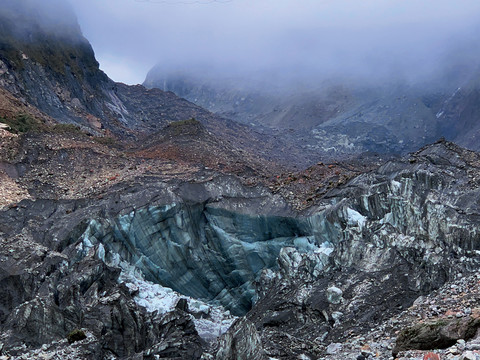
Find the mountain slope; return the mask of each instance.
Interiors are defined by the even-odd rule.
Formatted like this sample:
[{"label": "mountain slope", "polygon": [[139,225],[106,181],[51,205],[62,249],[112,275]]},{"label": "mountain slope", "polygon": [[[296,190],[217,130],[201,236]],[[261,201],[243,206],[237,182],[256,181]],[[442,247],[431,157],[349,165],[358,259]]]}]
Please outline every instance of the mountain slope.
[{"label": "mountain slope", "polygon": [[[104,109],[105,102],[111,101],[113,84],[104,73],[100,71],[91,46],[81,33],[74,14],[65,1],[49,0],[41,4],[29,0],[17,1],[7,0],[0,10],[0,37],[2,45],[0,52],[0,85],[18,97],[30,103],[59,121],[78,124],[97,132],[101,131],[101,125],[97,118],[107,117],[110,113]],[[54,18],[49,15],[50,11],[58,16]]]},{"label": "mountain slope", "polygon": [[[173,71],[157,66],[150,71],[144,83],[149,88],[155,87],[176,92],[187,99],[217,113],[245,124],[253,124],[264,134],[276,134],[299,144],[305,149],[326,156],[340,157],[372,152],[387,154],[404,154],[436,140],[442,136],[474,149],[480,149],[478,143],[473,140],[478,132],[478,114],[474,107],[477,102],[476,93],[478,75],[471,66],[454,66],[441,76],[421,83],[405,82],[400,80],[382,83],[360,83],[343,79],[332,80],[317,84],[301,85],[292,82],[279,89],[275,86],[275,76],[252,74],[236,78],[214,73],[214,69],[205,69],[197,75],[194,68],[183,71]],[[463,88],[457,93],[458,86]],[[280,79],[282,74],[276,74]]]},{"label": "mountain slope", "polygon": [[480,137],[480,76],[478,73],[465,84],[457,89],[442,105],[437,114],[442,132],[449,139],[469,148],[480,150],[480,144],[478,140]]},{"label": "mountain slope", "polygon": [[262,82],[262,75],[258,73],[258,79],[253,75],[244,78],[213,75],[208,75],[213,69],[198,68],[194,66],[184,71],[173,71],[169,73],[159,65],[149,71],[144,82],[145,87],[171,91],[213,112],[241,123],[248,124],[252,123],[272,128],[285,129],[293,128],[299,130],[309,129],[327,120],[349,106],[353,99],[349,90],[341,86],[326,86],[325,90],[315,91],[300,87],[299,89],[278,89],[274,82],[266,80]]},{"label": "mountain slope", "polygon": [[[28,0],[18,2],[9,0],[0,11],[0,35],[2,46],[0,50],[0,86],[7,90],[23,102],[34,106],[59,122],[77,125],[84,131],[96,136],[114,137],[122,141],[137,141],[160,130],[172,122],[194,118],[201,122],[209,131],[229,143],[231,148],[248,152],[250,156],[278,162],[284,165],[306,166],[314,162],[313,153],[304,150],[295,143],[256,132],[249,127],[218,116],[169,92],[113,82],[100,70],[91,47],[82,34],[70,8],[62,0],[48,0],[46,5]],[[60,22],[49,17],[48,6],[59,7],[54,14],[64,13],[65,17]]]},{"label": "mountain slope", "polygon": [[202,165],[215,170],[234,174],[242,176],[250,181],[254,180],[255,176],[262,176],[267,177],[271,174],[280,171],[281,168],[273,162],[268,161],[259,156],[254,156],[249,152],[231,146],[231,144],[207,130],[198,120],[193,118],[188,120],[173,122],[160,131],[148,137],[144,140],[141,149],[136,153],[140,156],[146,158],[160,158],[169,160]]}]

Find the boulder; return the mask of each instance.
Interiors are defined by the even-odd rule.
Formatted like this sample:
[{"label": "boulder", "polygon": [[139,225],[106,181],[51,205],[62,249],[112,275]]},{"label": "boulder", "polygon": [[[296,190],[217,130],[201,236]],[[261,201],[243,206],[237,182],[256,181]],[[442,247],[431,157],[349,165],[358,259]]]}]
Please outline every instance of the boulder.
[{"label": "boulder", "polygon": [[392,352],[395,357],[400,351],[413,350],[421,350],[442,349],[447,348],[456,344],[458,340],[462,339],[467,340],[475,336],[477,330],[480,326],[480,317],[469,316],[458,319],[440,319],[433,321],[424,323],[420,323],[406,329],[402,330],[397,338],[395,346]]}]

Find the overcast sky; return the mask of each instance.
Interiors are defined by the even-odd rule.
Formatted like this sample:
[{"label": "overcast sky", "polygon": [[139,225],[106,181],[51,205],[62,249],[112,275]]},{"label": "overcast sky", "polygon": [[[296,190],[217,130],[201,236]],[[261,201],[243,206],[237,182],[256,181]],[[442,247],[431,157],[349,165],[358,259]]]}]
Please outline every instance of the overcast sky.
[{"label": "overcast sky", "polygon": [[157,63],[168,66],[188,66],[201,63],[238,72],[254,70],[277,69],[295,76],[295,72],[314,72],[317,76],[336,73],[355,72],[368,75],[372,73],[403,73],[412,76],[429,71],[454,48],[470,42],[478,44],[477,36],[480,23],[480,1],[476,0],[232,0],[205,1],[174,0],[70,0],[74,6],[84,35],[90,40],[102,69],[114,80],[131,84],[142,83],[149,69]]}]

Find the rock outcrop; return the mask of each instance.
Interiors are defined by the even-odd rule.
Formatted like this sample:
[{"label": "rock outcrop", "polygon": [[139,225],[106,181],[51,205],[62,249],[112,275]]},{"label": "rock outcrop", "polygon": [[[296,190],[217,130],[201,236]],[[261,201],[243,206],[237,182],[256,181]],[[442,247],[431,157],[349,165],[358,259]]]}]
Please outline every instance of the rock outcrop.
[{"label": "rock outcrop", "polygon": [[458,340],[468,340],[472,338],[476,335],[477,330],[480,326],[480,319],[477,317],[468,316],[457,319],[445,319],[415,325],[402,331],[397,338],[396,344],[393,350],[393,355],[397,356],[400,351],[415,349],[422,350],[440,349],[447,348],[456,344]]}]

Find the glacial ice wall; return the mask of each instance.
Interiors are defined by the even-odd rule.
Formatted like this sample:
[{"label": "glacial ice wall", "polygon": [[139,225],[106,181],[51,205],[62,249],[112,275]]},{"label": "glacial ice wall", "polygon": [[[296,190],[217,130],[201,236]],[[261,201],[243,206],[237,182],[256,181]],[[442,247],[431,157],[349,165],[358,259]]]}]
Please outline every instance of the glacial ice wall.
[{"label": "glacial ice wall", "polygon": [[354,179],[345,187],[333,191],[320,207],[310,215],[301,217],[257,214],[253,211],[237,211],[213,201],[195,202],[180,201],[166,205],[144,206],[109,220],[92,220],[84,234],[90,243],[101,242],[105,245],[107,261],[109,254],[116,254],[142,271],[146,279],[191,297],[222,305],[236,315],[241,315],[250,309],[257,296],[256,289],[263,270],[278,270],[286,276],[299,271],[310,272],[314,279],[330,269],[354,268],[365,272],[385,271],[400,263],[417,269],[409,279],[412,291],[424,292],[440,286],[453,272],[449,259],[459,259],[458,266],[467,271],[474,268],[480,246],[480,230],[478,226],[478,188],[468,185],[470,180],[455,173],[456,165],[440,166],[436,164],[396,163],[391,161],[373,173],[365,174]]},{"label": "glacial ice wall", "polygon": [[91,220],[83,236],[91,244],[101,243],[105,246],[107,262],[110,254],[118,254],[124,260],[140,269],[148,280],[155,282],[191,297],[220,303],[237,316],[249,310],[255,297],[255,289],[254,282],[263,269],[275,269],[281,248],[292,246],[302,251],[308,251],[316,247],[310,233],[308,223],[303,220],[289,217],[243,214],[202,204],[188,204],[183,203],[140,208],[109,221]]}]

